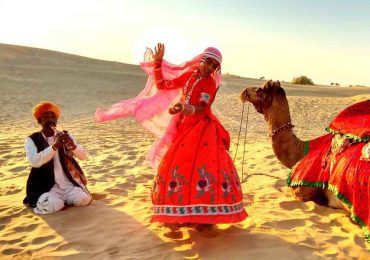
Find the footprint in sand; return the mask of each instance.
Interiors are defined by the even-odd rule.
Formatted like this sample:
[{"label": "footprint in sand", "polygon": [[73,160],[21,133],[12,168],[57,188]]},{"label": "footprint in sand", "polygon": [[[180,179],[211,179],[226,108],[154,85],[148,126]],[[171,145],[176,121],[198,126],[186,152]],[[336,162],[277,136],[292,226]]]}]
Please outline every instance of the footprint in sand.
[{"label": "footprint in sand", "polygon": [[314,215],[312,216],[310,216],[309,219],[313,224],[312,226],[316,227],[319,229],[323,230],[327,232],[330,232],[330,228],[332,221],[329,217]]},{"label": "footprint in sand", "polygon": [[[9,207],[5,205],[3,206],[5,207],[0,207],[0,213],[5,211],[9,209]],[[0,188],[0,194],[2,194],[2,190]]]},{"label": "footprint in sand", "polygon": [[101,162],[106,165],[111,165],[112,163],[113,162],[109,159],[103,159]]},{"label": "footprint in sand", "polygon": [[305,203],[298,201],[283,201],[279,203],[280,207],[287,210],[291,210],[300,209],[305,211],[310,209],[309,208]]},{"label": "footprint in sand", "polygon": [[93,194],[91,194],[94,200],[101,200],[106,198],[107,196],[107,194],[91,193]]},{"label": "footprint in sand", "polygon": [[7,255],[14,255],[22,251],[22,249],[16,249],[8,248],[10,249],[6,249],[2,251],[2,254]]},{"label": "footprint in sand", "polygon": [[29,213],[29,209],[27,207],[24,207],[16,209],[11,209],[9,213],[10,217],[15,218],[17,218],[21,216],[25,215]]},{"label": "footprint in sand", "polygon": [[305,220],[301,219],[291,219],[289,220],[277,221],[263,223],[265,224],[260,228],[265,229],[282,229],[289,230],[297,227],[301,227],[305,226]]},{"label": "footprint in sand", "polygon": [[[142,171],[142,174],[136,177],[137,183],[142,183],[144,182],[152,179],[152,175],[150,173],[146,174],[148,173],[144,173],[144,171]],[[150,178],[147,177],[150,176]]]},{"label": "footprint in sand", "polygon": [[26,170],[26,166],[19,166],[9,169],[10,172],[17,173],[22,172]]},{"label": "footprint in sand", "polygon": [[126,196],[128,193],[128,191],[113,187],[114,188],[107,188],[109,189],[105,190],[111,194],[116,194],[122,196]]},{"label": "footprint in sand", "polygon": [[136,151],[129,151],[127,154],[127,155],[132,156],[134,156],[135,157],[137,153]]},{"label": "footprint in sand", "polygon": [[25,243],[21,243],[20,246],[23,247],[28,247],[29,243],[27,242],[23,242]]},{"label": "footprint in sand", "polygon": [[7,160],[12,158],[14,156],[10,154],[8,155],[3,156],[3,159],[7,159]]},{"label": "footprint in sand", "polygon": [[114,161],[114,162],[119,160],[120,158],[120,157],[113,155],[109,155],[107,158],[108,160],[113,161]]},{"label": "footprint in sand", "polygon": [[127,158],[126,159],[130,161],[134,161],[136,158],[136,153],[135,155],[131,155],[127,156]]},{"label": "footprint in sand", "polygon": [[22,188],[20,188],[14,185],[10,185],[12,186],[8,186],[3,189],[1,189],[0,194],[11,195],[18,193],[22,191]]},{"label": "footprint in sand", "polygon": [[36,229],[38,225],[36,224],[29,224],[31,225],[21,227],[17,227],[13,229],[14,231],[19,232],[28,232],[32,231]]},{"label": "footprint in sand", "polygon": [[332,244],[340,244],[338,243],[344,240],[348,238],[347,237],[333,236],[328,240],[326,241],[329,242]]},{"label": "footprint in sand", "polygon": [[56,237],[53,235],[48,236],[40,237],[33,239],[31,243],[34,244],[41,244],[46,242],[46,241],[54,239]]},{"label": "footprint in sand", "polygon": [[134,183],[128,182],[123,182],[125,183],[120,183],[115,186],[116,187],[121,189],[126,190],[130,188],[134,188],[135,187]]},{"label": "footprint in sand", "polygon": [[18,243],[22,241],[22,239],[12,239],[14,240],[10,240],[6,241],[7,244],[12,245]]},{"label": "footprint in sand", "polygon": [[109,172],[109,175],[114,176],[122,176],[125,172],[125,170],[123,169],[112,170],[115,168],[111,168],[113,169]]},{"label": "footprint in sand", "polygon": [[7,216],[3,217],[1,217],[0,220],[0,224],[6,224],[10,222],[11,221],[11,217]]},{"label": "footprint in sand", "polygon": [[264,159],[271,159],[275,158],[275,155],[269,155],[264,157],[266,158]]}]

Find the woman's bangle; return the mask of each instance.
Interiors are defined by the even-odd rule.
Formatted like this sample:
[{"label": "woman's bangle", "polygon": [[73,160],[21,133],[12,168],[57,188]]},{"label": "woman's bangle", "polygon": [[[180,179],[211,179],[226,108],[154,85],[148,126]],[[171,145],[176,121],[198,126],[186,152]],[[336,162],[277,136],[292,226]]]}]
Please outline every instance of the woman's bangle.
[{"label": "woman's bangle", "polygon": [[194,115],[195,113],[195,106],[190,106],[191,108],[191,115]]},{"label": "woman's bangle", "polygon": [[184,104],[182,108],[181,112],[186,115],[194,115],[195,113],[195,106],[187,104]]},{"label": "woman's bangle", "polygon": [[162,61],[154,61],[154,69],[157,70],[161,70]]},{"label": "woman's bangle", "polygon": [[54,145],[53,143],[52,146],[51,146],[54,151],[56,151],[57,150]]}]

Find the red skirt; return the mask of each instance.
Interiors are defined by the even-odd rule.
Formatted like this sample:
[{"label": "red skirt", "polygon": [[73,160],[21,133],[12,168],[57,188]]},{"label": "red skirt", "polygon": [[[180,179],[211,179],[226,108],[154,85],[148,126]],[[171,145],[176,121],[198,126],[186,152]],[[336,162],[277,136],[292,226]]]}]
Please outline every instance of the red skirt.
[{"label": "red skirt", "polygon": [[151,221],[169,223],[206,223],[210,224],[239,222],[246,218],[247,214],[243,206],[243,197],[239,178],[232,160],[227,150],[229,145],[229,135],[216,118],[212,114],[208,115],[199,115],[187,118],[180,126],[177,137],[163,159],[160,165],[152,187],[152,201],[154,205],[154,214]]}]

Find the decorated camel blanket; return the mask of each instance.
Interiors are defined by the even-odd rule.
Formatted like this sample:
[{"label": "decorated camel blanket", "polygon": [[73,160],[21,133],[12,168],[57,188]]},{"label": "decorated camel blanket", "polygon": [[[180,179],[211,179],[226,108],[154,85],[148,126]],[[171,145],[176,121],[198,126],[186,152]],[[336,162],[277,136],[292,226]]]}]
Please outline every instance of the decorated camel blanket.
[{"label": "decorated camel blanket", "polygon": [[307,152],[306,156],[295,166],[289,175],[287,182],[288,186],[292,187],[297,186],[305,186],[318,187],[331,190],[337,197],[352,210],[351,218],[362,227],[366,240],[370,243],[370,211],[369,213],[370,196],[370,99],[356,104],[355,104],[341,111],[331,123],[327,129],[328,134],[307,142],[305,152]]}]

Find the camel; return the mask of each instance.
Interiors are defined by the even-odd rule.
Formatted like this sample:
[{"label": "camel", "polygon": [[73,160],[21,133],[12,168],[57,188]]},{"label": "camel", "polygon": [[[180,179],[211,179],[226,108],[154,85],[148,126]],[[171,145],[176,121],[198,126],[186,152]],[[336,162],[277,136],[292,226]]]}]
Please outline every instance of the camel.
[{"label": "camel", "polygon": [[[257,111],[263,115],[268,125],[273,150],[278,160],[288,168],[293,168],[286,183],[291,187],[293,196],[300,201],[313,201],[317,204],[334,208],[344,209],[352,221],[362,227],[366,241],[370,243],[370,226],[369,221],[370,207],[368,202],[370,198],[369,184],[370,158],[370,99],[357,103],[340,112],[334,120],[330,123],[329,134],[317,138],[306,142],[301,140],[293,133],[289,107],[285,92],[278,81],[274,82],[270,80],[260,88],[253,87],[247,88],[241,93],[240,98],[242,102],[251,102]],[[306,155],[306,144],[312,145],[312,150]],[[298,177],[295,181],[291,178],[296,172]]]},{"label": "camel", "polygon": [[[261,88],[251,87],[247,88],[241,93],[240,98],[242,102],[251,102],[259,113],[263,114],[264,118],[267,122],[270,135],[272,142],[272,148],[278,160],[284,165],[289,168],[291,168],[305,156],[304,151],[305,142],[299,139],[293,132],[292,128],[294,127],[291,121],[291,119],[289,107],[285,92],[278,81],[275,82],[271,81],[267,81]],[[351,212],[347,205],[337,198],[332,191],[320,188],[305,186],[300,186],[296,187],[292,187],[292,194],[297,200],[305,202],[308,201],[313,201],[320,205],[343,209],[350,214]]]}]

